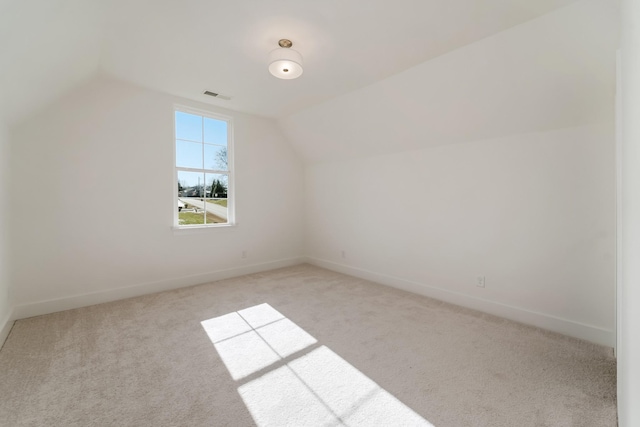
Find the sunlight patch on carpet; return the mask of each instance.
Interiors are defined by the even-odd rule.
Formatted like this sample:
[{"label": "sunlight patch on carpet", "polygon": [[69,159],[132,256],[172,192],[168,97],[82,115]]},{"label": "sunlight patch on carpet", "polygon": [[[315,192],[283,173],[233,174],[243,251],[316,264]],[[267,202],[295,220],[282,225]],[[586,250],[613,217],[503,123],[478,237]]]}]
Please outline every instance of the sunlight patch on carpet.
[{"label": "sunlight patch on carpet", "polygon": [[[267,303],[200,322],[234,380],[240,383],[238,391],[258,426],[277,425],[393,425],[434,427],[431,423],[423,418],[335,353],[325,346],[314,346],[318,341]],[[285,358],[300,352],[304,353],[285,363]],[[252,379],[246,377],[264,370],[261,375]]]},{"label": "sunlight patch on carpet", "polygon": [[234,380],[240,380],[316,343],[313,337],[267,304],[262,304],[254,307],[203,321],[202,325]]}]

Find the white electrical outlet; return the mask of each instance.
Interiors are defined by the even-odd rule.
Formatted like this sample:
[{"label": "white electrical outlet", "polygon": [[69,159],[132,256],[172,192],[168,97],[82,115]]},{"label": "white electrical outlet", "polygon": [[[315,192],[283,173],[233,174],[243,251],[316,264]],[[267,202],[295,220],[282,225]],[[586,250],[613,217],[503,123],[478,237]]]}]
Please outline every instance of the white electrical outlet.
[{"label": "white electrical outlet", "polygon": [[478,276],[477,279],[477,286],[480,287],[484,288],[485,286],[485,276]]},{"label": "white electrical outlet", "polygon": [[241,258],[243,258],[243,259],[247,258],[247,251],[245,250],[243,250],[241,254]]},{"label": "white electrical outlet", "polygon": [[346,254],[345,250],[341,250],[341,258],[346,259]]}]

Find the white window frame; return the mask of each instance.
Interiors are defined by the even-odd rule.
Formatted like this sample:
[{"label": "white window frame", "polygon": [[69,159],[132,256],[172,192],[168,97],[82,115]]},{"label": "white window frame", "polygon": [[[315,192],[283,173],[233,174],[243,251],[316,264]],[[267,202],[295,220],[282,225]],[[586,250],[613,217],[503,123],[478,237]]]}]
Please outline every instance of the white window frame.
[{"label": "white window frame", "polygon": [[[173,132],[172,138],[173,152],[173,197],[171,206],[173,210],[173,230],[190,230],[224,228],[233,227],[236,225],[235,216],[235,198],[234,155],[234,133],[233,118],[231,117],[208,111],[182,105],[176,104],[172,108]],[[186,168],[177,166],[176,149],[177,149],[176,126],[176,112],[179,112],[196,115],[216,120],[227,122],[227,171],[222,171],[210,169]],[[228,176],[227,195],[227,223],[179,225],[179,213],[176,205],[178,198],[178,171],[199,172],[204,173],[225,174]]]}]

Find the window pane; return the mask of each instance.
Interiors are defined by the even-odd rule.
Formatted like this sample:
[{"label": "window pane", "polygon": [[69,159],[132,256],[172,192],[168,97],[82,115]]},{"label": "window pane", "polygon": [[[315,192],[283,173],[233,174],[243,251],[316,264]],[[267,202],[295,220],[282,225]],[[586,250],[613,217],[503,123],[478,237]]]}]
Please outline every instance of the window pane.
[{"label": "window pane", "polygon": [[228,170],[227,151],[227,146],[210,145],[206,144],[204,146],[204,167],[207,169],[224,170],[224,171]]},{"label": "window pane", "polygon": [[179,197],[177,204],[178,212],[178,225],[182,226],[186,225],[190,225],[205,224],[205,213],[203,209],[199,209],[190,203],[190,199],[185,200]]},{"label": "window pane", "polygon": [[203,141],[202,134],[202,128],[203,124],[201,116],[176,111],[175,116],[176,135],[176,139],[181,139],[201,142]]},{"label": "window pane", "polygon": [[203,173],[178,171],[178,198],[177,202],[178,216],[178,225],[184,225],[205,224],[205,212],[203,199],[204,195],[204,186],[205,178]]},{"label": "window pane", "polygon": [[208,224],[215,223],[228,223],[228,211],[227,206],[228,198],[228,176],[224,174],[206,174],[206,191],[207,197],[206,204],[206,221]]},{"label": "window pane", "polygon": [[183,167],[203,169],[203,155],[202,150],[204,144],[177,140],[176,143],[176,167]]},{"label": "window pane", "polygon": [[225,121],[208,118],[204,117],[204,142],[213,144],[217,144],[225,146],[227,145],[227,122]]},{"label": "window pane", "polygon": [[204,197],[204,190],[205,178],[203,173],[193,172],[178,171],[178,193],[179,197]]}]

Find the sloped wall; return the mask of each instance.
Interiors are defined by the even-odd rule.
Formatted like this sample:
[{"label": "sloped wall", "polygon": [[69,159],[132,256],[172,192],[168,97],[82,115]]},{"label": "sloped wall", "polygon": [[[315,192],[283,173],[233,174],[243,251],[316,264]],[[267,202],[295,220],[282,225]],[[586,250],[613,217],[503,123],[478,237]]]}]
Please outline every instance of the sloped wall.
[{"label": "sloped wall", "polygon": [[[181,286],[206,282],[213,279],[297,263],[302,245],[302,165],[272,120],[218,109],[133,86],[100,76],[12,130],[13,158],[11,204],[15,216],[12,226],[15,280],[16,316],[21,317]],[[173,103],[222,113],[234,117],[236,186],[236,227],[188,232],[173,230]]]},{"label": "sloped wall", "polygon": [[615,60],[618,43],[618,13],[613,0],[582,0],[571,5],[425,62],[379,82],[307,109],[280,121],[283,130],[306,162],[311,163],[421,149],[434,146],[578,126],[603,121],[612,121],[615,89]]}]

